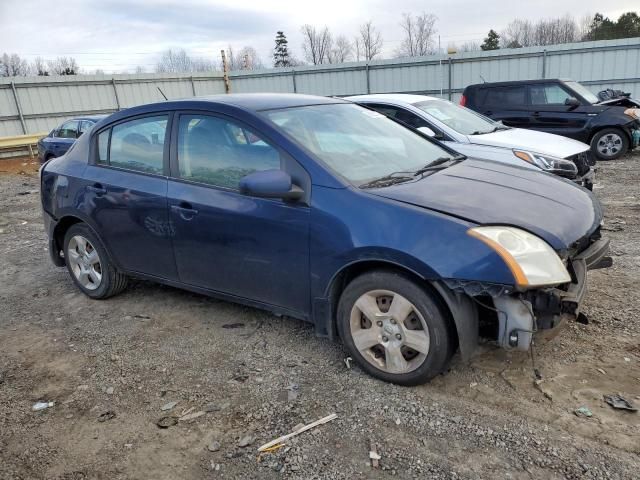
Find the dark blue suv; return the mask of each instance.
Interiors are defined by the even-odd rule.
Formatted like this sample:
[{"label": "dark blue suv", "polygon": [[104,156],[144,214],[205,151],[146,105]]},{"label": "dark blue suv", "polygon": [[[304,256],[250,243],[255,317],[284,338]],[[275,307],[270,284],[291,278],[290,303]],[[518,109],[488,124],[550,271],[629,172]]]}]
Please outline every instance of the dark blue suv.
[{"label": "dark blue suv", "polygon": [[107,115],[94,115],[92,116],[84,116],[75,118],[68,120],[61,125],[50,132],[47,136],[40,139],[37,144],[38,152],[38,156],[40,163],[44,163],[52,158],[58,157],[64,155],[80,135],[89,130],[99,121]]},{"label": "dark blue suv", "polygon": [[42,203],[52,262],[66,267],[78,288],[91,298],[102,299],[123,291],[129,277],[144,278],[313,322],[319,335],[341,338],[352,357],[371,375],[407,386],[423,382],[443,371],[457,349],[465,360],[475,353],[481,335],[506,348],[529,349],[534,332],[556,328],[564,319],[577,316],[585,292],[587,269],[607,264],[608,241],[600,237],[601,208],[592,193],[554,175],[460,155],[378,113],[339,99],[297,95],[258,94],[221,96],[145,105],[113,114],[82,136],[65,156],[46,163],[41,170]]}]

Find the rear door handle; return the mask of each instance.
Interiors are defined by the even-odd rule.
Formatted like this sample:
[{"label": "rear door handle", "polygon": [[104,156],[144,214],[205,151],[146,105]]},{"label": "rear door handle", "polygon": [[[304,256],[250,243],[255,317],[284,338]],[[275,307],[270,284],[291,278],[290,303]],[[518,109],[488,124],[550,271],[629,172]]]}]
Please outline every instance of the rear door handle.
[{"label": "rear door handle", "polygon": [[171,210],[176,213],[184,220],[190,220],[198,214],[198,210],[192,208],[190,204],[186,203],[182,203],[179,205],[172,205]]},{"label": "rear door handle", "polygon": [[536,111],[537,112],[533,112],[532,115],[534,117],[538,117],[540,116],[540,112]]},{"label": "rear door handle", "polygon": [[99,196],[99,195],[103,195],[107,193],[107,190],[100,184],[96,184],[85,187],[88,189],[86,190],[88,190],[95,193]]}]

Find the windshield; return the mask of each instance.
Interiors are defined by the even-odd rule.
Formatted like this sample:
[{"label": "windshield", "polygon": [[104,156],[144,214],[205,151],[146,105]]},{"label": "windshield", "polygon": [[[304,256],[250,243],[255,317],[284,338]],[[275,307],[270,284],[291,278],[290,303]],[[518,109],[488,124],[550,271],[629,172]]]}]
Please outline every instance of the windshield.
[{"label": "windshield", "polygon": [[330,168],[354,184],[359,186],[397,172],[414,172],[428,164],[444,157],[453,158],[452,154],[418,134],[400,125],[381,114],[353,104],[326,104],[266,111],[263,113],[296,141],[308,149]]},{"label": "windshield", "polygon": [[569,81],[564,83],[590,103],[595,104],[599,102],[599,100],[595,94],[594,94],[580,83],[573,81]]},{"label": "windshield", "polygon": [[425,112],[454,130],[459,133],[465,135],[474,135],[494,132],[500,127],[497,123],[470,110],[465,108],[443,100],[429,100],[414,104],[414,106]]}]

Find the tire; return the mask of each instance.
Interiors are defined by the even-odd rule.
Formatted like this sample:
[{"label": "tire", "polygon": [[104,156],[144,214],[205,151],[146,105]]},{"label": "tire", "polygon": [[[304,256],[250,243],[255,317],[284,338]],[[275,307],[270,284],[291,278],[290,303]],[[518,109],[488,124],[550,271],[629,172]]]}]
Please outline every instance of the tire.
[{"label": "tire", "polygon": [[437,296],[419,285],[403,273],[381,270],[366,273],[356,278],[348,284],[341,296],[338,306],[337,319],[339,333],[348,352],[367,373],[381,380],[406,386],[411,386],[425,383],[446,370],[454,350],[452,329]]},{"label": "tire", "polygon": [[67,231],[64,240],[64,255],[67,268],[72,279],[78,288],[89,297],[96,299],[104,299],[116,295],[126,288],[127,282],[127,277],[116,269],[111,262],[104,246],[96,234],[84,223],[73,224]]},{"label": "tire", "polygon": [[607,128],[597,132],[592,138],[591,143],[591,148],[594,155],[598,160],[614,160],[619,158],[627,152],[629,148],[629,140],[624,132],[617,128]]}]

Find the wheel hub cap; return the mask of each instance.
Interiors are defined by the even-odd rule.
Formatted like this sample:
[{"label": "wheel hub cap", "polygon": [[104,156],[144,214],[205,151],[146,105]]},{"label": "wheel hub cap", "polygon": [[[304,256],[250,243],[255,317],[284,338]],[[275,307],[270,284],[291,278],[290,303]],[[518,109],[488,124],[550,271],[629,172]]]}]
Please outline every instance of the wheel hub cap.
[{"label": "wheel hub cap", "polygon": [[97,251],[90,241],[86,238],[80,235],[75,235],[69,242],[66,254],[71,271],[79,283],[88,290],[95,290],[100,286],[102,277],[102,269],[100,259]]}]

